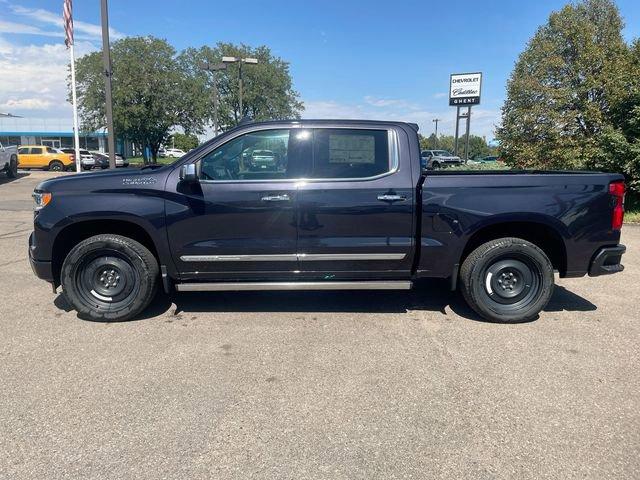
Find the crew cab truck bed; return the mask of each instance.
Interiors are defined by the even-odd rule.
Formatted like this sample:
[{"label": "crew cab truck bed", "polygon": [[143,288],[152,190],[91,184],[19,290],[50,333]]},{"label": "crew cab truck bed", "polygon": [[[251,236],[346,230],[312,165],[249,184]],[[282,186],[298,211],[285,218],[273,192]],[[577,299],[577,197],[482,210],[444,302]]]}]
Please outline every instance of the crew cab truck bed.
[{"label": "crew cab truck bed", "polygon": [[[552,294],[554,269],[562,276],[595,276],[620,271],[624,247],[619,244],[624,188],[622,175],[578,172],[480,172],[476,173],[422,172],[416,126],[407,123],[362,121],[281,121],[244,125],[227,132],[165,167],[90,173],[46,181],[36,188],[37,205],[29,251],[35,273],[62,290],[81,315],[98,320],[122,320],[139,314],[160,286],[166,291],[352,289],[409,289],[415,279],[430,277],[447,279],[480,315],[494,321],[514,322],[534,319]],[[256,169],[253,160],[267,150],[277,160],[269,169]]]}]

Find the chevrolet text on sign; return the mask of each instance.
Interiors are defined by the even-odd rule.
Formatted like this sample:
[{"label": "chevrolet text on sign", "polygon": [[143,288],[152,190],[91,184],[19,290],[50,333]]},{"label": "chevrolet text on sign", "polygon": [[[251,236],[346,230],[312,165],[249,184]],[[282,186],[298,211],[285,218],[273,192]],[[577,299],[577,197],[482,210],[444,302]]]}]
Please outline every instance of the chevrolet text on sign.
[{"label": "chevrolet text on sign", "polygon": [[482,73],[475,73],[453,74],[450,77],[450,89],[449,102],[450,106],[456,106],[475,105],[480,103]]}]

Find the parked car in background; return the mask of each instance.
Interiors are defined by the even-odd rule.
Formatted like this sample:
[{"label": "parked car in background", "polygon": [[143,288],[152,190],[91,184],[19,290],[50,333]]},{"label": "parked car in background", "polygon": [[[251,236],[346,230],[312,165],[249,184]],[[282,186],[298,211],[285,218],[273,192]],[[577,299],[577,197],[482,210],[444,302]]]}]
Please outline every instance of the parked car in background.
[{"label": "parked car in background", "polygon": [[[108,154],[101,152],[95,151],[91,151],[92,154],[96,163],[96,168],[106,169],[109,168],[109,158]],[[115,159],[116,167],[129,167],[129,162],[120,154],[115,152]]]},{"label": "parked car in background", "polygon": [[486,157],[477,158],[476,161],[480,163],[492,163],[500,161],[499,157],[497,156],[484,156]]},{"label": "parked car in background", "polygon": [[165,156],[168,157],[175,158],[179,158],[185,155],[187,153],[183,151],[183,150],[175,148],[170,148],[165,150]]},{"label": "parked car in background", "polygon": [[164,147],[160,147],[158,151],[158,157],[163,158],[165,158],[167,156],[166,153],[166,149]]},{"label": "parked car in background", "polygon": [[[95,160],[92,154],[88,150],[84,149],[80,149],[81,165],[82,170],[91,170],[95,165]],[[61,151],[70,154],[75,155],[75,148],[62,148]]]},{"label": "parked car in background", "polygon": [[445,150],[425,150],[421,152],[421,162],[423,169],[433,170],[449,166],[461,165],[463,162],[461,158]]},{"label": "parked car in background", "polygon": [[17,146],[4,146],[0,141],[0,171],[4,171],[8,178],[16,178],[17,176],[18,163]]},{"label": "parked car in background", "polygon": [[[62,288],[69,303],[85,318],[102,321],[129,320],[149,305],[159,287],[166,291],[319,290],[408,289],[421,278],[446,278],[452,291],[459,286],[466,301],[480,315],[492,321],[519,322],[534,319],[552,297],[555,269],[561,278],[613,274],[623,270],[621,260],[626,248],[619,244],[624,212],[624,177],[619,174],[592,172],[421,171],[417,125],[398,122],[310,120],[241,124],[167,166],[155,165],[143,170],[112,171],[43,181],[35,189],[34,231],[29,238],[29,257],[35,275]],[[282,145],[283,169],[253,172],[242,159],[247,152],[272,149],[274,144]]]},{"label": "parked car in background", "polygon": [[20,146],[18,149],[18,163],[19,167],[25,169],[38,168],[42,168],[54,171],[63,171],[75,168],[75,155],[72,153],[66,153],[51,147],[40,145],[33,146]]}]

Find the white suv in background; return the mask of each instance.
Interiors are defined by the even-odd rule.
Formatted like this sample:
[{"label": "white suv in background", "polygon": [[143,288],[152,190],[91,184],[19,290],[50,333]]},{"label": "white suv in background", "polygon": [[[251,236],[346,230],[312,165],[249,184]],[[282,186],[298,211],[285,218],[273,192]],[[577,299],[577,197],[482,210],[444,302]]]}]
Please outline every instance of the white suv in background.
[{"label": "white suv in background", "polygon": [[[81,167],[85,170],[89,170],[95,167],[95,160],[93,156],[90,151],[83,149],[79,149],[81,160]],[[64,148],[58,149],[64,153],[71,154],[75,155],[75,148]]]},{"label": "white suv in background", "polygon": [[185,155],[187,153],[183,151],[183,150],[175,148],[167,148],[169,149],[165,149],[165,155],[166,157],[179,158]]}]

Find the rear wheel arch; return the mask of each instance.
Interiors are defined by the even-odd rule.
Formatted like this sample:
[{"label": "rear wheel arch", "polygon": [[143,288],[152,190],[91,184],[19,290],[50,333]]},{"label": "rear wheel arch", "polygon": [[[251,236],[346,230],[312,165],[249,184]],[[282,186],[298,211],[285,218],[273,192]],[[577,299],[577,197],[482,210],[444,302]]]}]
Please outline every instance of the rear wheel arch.
[{"label": "rear wheel arch", "polygon": [[470,253],[486,242],[500,238],[511,237],[519,238],[531,242],[542,250],[547,256],[555,269],[563,276],[567,269],[567,255],[566,246],[562,236],[558,230],[544,223],[532,221],[505,221],[485,226],[475,232],[468,240],[459,259],[460,266]]},{"label": "rear wheel arch", "polygon": [[75,222],[65,227],[57,234],[52,247],[52,263],[53,275],[56,282],[59,282],[62,265],[69,252],[77,245],[84,240],[90,237],[101,234],[113,234],[118,235],[132,239],[140,243],[148,249],[160,263],[157,246],[149,233],[145,228],[134,222],[125,220],[101,219],[99,220],[90,220]]}]

